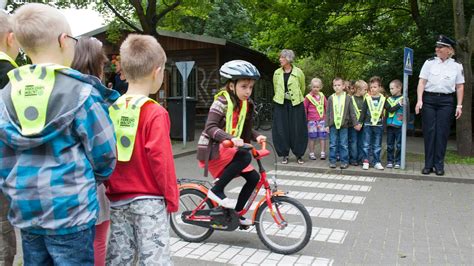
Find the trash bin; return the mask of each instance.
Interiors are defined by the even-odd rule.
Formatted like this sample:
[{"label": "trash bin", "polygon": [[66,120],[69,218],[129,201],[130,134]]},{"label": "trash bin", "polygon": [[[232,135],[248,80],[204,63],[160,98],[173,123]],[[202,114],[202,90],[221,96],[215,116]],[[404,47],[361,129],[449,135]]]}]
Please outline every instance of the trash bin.
[{"label": "trash bin", "polygon": [[[170,138],[177,140],[183,140],[183,97],[169,97],[165,100],[167,100],[168,113],[169,113],[171,126],[170,133]],[[187,119],[186,128],[186,136],[187,141],[193,141],[195,133],[195,108],[197,100],[191,97],[186,97],[186,121]]]}]

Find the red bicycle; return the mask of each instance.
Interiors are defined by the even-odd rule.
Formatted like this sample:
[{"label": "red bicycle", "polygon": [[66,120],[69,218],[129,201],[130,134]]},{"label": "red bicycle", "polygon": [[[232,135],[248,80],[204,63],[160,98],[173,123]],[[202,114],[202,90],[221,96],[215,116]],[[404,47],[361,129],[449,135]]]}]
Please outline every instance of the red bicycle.
[{"label": "red bicycle", "polygon": [[[239,225],[239,217],[244,215],[253,208],[252,222],[260,239],[271,251],[282,254],[293,254],[306,246],[312,234],[312,222],[309,214],[305,207],[297,200],[289,197],[283,191],[278,190],[275,177],[273,177],[273,187],[268,183],[266,172],[260,160],[271,153],[266,149],[266,143],[262,143],[261,149],[257,150],[250,143],[238,148],[251,152],[258,165],[259,171],[261,176],[255,190],[250,197],[244,209],[238,213],[232,209],[223,208],[206,196],[210,186],[209,182],[192,179],[179,179],[178,184],[180,191],[180,207],[178,212],[172,215],[170,220],[173,231],[182,239],[189,242],[201,242],[210,237],[214,230],[233,231],[237,229],[254,231],[250,226]],[[262,186],[264,190],[264,195],[257,203],[253,204]],[[232,148],[234,144],[230,141],[223,141],[224,147]]]}]

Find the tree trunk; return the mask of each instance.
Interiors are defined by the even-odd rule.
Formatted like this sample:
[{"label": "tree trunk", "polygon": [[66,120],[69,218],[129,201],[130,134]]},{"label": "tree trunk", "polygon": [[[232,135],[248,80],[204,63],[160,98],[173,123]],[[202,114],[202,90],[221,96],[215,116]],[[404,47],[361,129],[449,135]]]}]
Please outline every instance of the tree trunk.
[{"label": "tree trunk", "polygon": [[468,32],[466,29],[466,23],[464,15],[464,9],[463,0],[453,0],[454,23],[455,33],[455,37],[458,43],[456,51],[457,59],[461,62],[463,66],[465,79],[462,115],[456,122],[456,128],[457,150],[459,155],[464,156],[470,156],[472,153],[472,70],[471,63],[472,49],[471,45],[474,23],[472,18]]}]

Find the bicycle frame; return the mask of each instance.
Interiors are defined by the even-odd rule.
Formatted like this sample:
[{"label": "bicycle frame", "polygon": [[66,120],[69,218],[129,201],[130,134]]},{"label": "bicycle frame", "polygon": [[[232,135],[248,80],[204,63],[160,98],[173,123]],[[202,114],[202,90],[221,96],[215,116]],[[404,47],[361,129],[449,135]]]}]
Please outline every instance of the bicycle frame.
[{"label": "bicycle frame", "polygon": [[[287,224],[280,211],[277,206],[275,213],[272,203],[272,197],[284,196],[285,194],[283,191],[279,190],[272,192],[268,181],[266,172],[262,164],[260,159],[268,155],[269,153],[265,147],[265,142],[264,142],[260,151],[261,153],[252,146],[250,146],[252,155],[256,160],[258,165],[260,175],[260,179],[255,189],[249,198],[244,209],[238,212],[238,216],[243,216],[248,212],[256,198],[261,188],[264,187],[265,191],[265,195],[259,200],[254,210],[252,217],[252,222],[255,223],[258,210],[262,204],[266,203],[267,204],[273,219],[280,228],[286,227]],[[179,188],[180,190],[188,188],[197,190],[207,195],[208,190],[209,188],[204,184],[207,183],[198,180],[180,179],[183,181],[191,181],[183,184],[179,181]],[[191,213],[188,217],[188,219],[199,221],[208,221],[213,218],[210,216],[195,216],[196,212],[204,207],[205,203],[209,198],[206,196]],[[213,207],[217,207],[219,205],[211,200]]]}]

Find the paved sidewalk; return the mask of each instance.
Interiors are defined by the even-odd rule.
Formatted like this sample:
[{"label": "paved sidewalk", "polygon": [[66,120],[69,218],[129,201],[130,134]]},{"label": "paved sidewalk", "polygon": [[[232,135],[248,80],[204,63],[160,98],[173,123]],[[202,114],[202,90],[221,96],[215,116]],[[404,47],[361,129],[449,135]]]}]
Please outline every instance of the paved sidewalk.
[{"label": "paved sidewalk", "polygon": [[[467,183],[474,183],[474,165],[450,164],[445,164],[445,176],[438,176],[433,173],[429,175],[422,175],[420,170],[424,167],[424,162],[406,162],[406,169],[386,169],[382,171],[371,168],[368,170],[364,170],[359,166],[350,166],[346,169],[330,169],[328,166],[328,160],[309,160],[306,153],[305,158],[305,163],[302,165],[297,164],[294,155],[290,156],[289,164],[285,165],[278,162],[277,167],[281,170],[293,170],[312,171],[318,173],[339,174],[382,177],[391,178],[398,178],[420,180],[426,180],[446,182]],[[175,158],[186,156],[196,152],[197,144],[202,129],[196,129],[194,141],[188,141],[184,148],[182,141],[177,140],[173,140],[173,152]],[[408,137],[407,142],[407,150],[409,153],[424,154],[424,149],[423,138],[419,137]],[[456,150],[456,144],[455,140],[450,140],[448,144],[448,150]],[[271,131],[260,132],[267,136],[269,141],[272,141],[271,136]],[[386,152],[385,143],[386,137],[384,136],[382,154]]]}]

